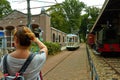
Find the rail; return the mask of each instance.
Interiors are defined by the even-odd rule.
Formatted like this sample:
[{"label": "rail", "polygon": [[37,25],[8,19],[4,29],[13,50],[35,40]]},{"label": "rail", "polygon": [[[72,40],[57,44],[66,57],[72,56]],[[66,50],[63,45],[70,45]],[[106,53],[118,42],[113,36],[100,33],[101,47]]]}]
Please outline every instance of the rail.
[{"label": "rail", "polygon": [[87,45],[86,44],[86,48],[88,60],[90,68],[90,72],[91,80],[99,80],[99,77],[96,71],[96,69],[94,65],[93,60],[91,58],[89,50]]}]

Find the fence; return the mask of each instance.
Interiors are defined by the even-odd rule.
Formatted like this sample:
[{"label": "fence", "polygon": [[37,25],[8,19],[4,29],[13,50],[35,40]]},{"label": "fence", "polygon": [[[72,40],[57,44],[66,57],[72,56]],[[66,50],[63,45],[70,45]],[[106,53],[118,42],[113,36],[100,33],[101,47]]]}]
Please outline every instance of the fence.
[{"label": "fence", "polygon": [[94,63],[91,57],[89,49],[87,45],[86,44],[86,48],[88,59],[88,60],[90,68],[91,80],[99,80],[99,77],[96,71],[96,69],[94,65]]}]

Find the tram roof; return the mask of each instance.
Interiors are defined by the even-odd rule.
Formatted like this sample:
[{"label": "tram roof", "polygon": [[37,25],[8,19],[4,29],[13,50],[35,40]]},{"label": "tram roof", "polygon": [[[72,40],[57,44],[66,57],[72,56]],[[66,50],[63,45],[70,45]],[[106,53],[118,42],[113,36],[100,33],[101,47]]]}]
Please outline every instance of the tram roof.
[{"label": "tram roof", "polygon": [[70,36],[68,37],[73,36],[78,36],[75,34],[67,34],[67,36]]},{"label": "tram roof", "polygon": [[100,13],[92,28],[90,31],[91,32],[97,31],[103,28],[102,25],[106,25],[108,20],[109,21],[113,20],[113,18],[119,18],[118,14],[120,13],[120,0],[105,0],[105,3],[104,3]]}]

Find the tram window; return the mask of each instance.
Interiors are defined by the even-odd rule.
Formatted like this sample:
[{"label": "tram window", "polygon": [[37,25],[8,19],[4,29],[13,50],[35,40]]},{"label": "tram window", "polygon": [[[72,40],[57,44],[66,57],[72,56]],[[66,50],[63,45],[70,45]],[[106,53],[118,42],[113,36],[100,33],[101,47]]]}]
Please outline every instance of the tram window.
[{"label": "tram window", "polygon": [[69,42],[73,41],[72,40],[72,38],[69,38]]},{"label": "tram window", "polygon": [[75,42],[77,42],[77,38],[75,36]]},{"label": "tram window", "polygon": [[74,40],[71,38],[69,38],[69,42],[72,42]]},{"label": "tram window", "polygon": [[64,35],[63,37],[63,43],[64,41]]},{"label": "tram window", "polygon": [[59,43],[61,40],[60,41],[61,37],[59,34]]},{"label": "tram window", "polygon": [[76,37],[73,37],[73,42],[76,40],[74,38]]}]

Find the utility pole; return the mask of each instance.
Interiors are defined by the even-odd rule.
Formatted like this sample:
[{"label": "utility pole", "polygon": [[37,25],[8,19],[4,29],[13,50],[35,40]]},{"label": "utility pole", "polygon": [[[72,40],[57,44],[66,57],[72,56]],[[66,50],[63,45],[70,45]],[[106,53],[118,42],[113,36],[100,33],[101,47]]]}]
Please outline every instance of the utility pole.
[{"label": "utility pole", "polygon": [[27,26],[31,29],[32,29],[31,26],[31,15],[30,4],[30,0],[27,0]]}]

